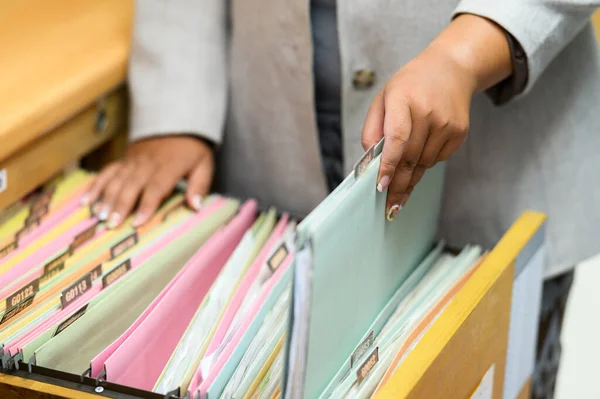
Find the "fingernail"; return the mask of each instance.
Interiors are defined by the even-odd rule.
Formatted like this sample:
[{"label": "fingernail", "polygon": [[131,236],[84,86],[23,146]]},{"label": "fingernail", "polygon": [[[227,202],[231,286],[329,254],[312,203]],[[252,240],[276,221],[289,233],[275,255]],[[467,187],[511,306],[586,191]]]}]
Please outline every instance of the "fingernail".
[{"label": "fingernail", "polygon": [[108,205],[101,205],[100,209],[97,216],[99,220],[103,221],[107,220],[107,219],[109,215],[109,209]]},{"label": "fingernail", "polygon": [[199,195],[194,195],[192,198],[191,203],[192,207],[195,211],[199,211],[201,209],[202,205],[202,197]]},{"label": "fingernail", "polygon": [[380,192],[383,192],[388,187],[390,180],[389,176],[385,175],[380,180],[377,186],[377,190]]},{"label": "fingernail", "polygon": [[90,205],[90,195],[88,192],[81,197],[81,205],[86,206]]},{"label": "fingernail", "polygon": [[97,216],[99,213],[102,207],[102,204],[97,202],[91,205],[91,210],[93,214]]},{"label": "fingernail", "polygon": [[386,217],[388,221],[392,221],[396,218],[397,214],[401,208],[402,207],[398,204],[394,204],[394,205],[390,207],[387,213],[387,217]]},{"label": "fingernail", "polygon": [[144,214],[138,213],[134,218],[132,224],[134,227],[138,227],[143,224],[146,220],[146,216]]},{"label": "fingernail", "polygon": [[110,217],[107,224],[108,228],[113,229],[115,228],[121,223],[122,219],[121,215],[119,213],[115,212],[113,212],[110,216]]}]

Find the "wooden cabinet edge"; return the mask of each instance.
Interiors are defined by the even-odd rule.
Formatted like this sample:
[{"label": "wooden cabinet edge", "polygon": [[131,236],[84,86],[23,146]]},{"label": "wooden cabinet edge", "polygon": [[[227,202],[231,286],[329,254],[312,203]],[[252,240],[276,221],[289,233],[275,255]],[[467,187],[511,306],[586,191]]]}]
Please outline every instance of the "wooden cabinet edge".
[{"label": "wooden cabinet edge", "polygon": [[527,379],[527,380],[523,386],[519,394],[516,399],[530,399],[531,395],[531,387],[532,381],[531,377]]},{"label": "wooden cabinet edge", "polygon": [[73,389],[67,388],[52,384],[31,379],[24,378],[17,376],[0,373],[0,398],[16,398],[39,399],[93,399],[100,398],[100,396]]},{"label": "wooden cabinet edge", "polygon": [[[477,313],[483,301],[495,302],[504,319],[498,327],[502,329],[501,333],[504,342],[496,342],[501,353],[494,353],[496,359],[487,359],[487,364],[480,364],[482,369],[473,374],[468,386],[459,387],[468,392],[474,388],[492,362],[496,363],[496,383],[503,381],[508,332],[514,263],[519,254],[542,226],[546,216],[537,212],[528,211],[523,214],[506,233],[479,268],[425,335],[419,344],[407,357],[377,396],[379,398],[417,398],[424,384],[434,382],[424,380],[437,361],[441,354],[451,349],[453,342],[463,326],[469,323],[473,315]],[[502,391],[501,384],[495,391],[494,397],[498,398]],[[438,397],[444,397],[441,392]],[[458,365],[460,360],[456,359]]]},{"label": "wooden cabinet edge", "polygon": [[118,134],[125,134],[127,114],[126,90],[122,86],[106,96],[103,102],[108,124],[99,133],[96,128],[99,105],[96,102],[84,110],[8,158],[0,162],[0,171],[6,170],[7,184],[4,191],[0,193],[0,209],[18,200],[23,196],[63,169],[70,163],[75,162]]}]

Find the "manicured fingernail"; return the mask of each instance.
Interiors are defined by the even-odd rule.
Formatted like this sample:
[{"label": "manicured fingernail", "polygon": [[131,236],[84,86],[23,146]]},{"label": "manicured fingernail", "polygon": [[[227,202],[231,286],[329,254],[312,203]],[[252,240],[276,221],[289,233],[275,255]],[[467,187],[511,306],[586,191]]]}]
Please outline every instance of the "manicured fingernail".
[{"label": "manicured fingernail", "polygon": [[122,217],[119,213],[115,212],[113,212],[110,216],[110,217],[107,224],[108,228],[112,229],[117,227],[121,222],[122,221]]},{"label": "manicured fingernail", "polygon": [[139,213],[134,217],[132,224],[134,227],[138,227],[143,224],[146,220],[147,219],[146,215]]},{"label": "manicured fingernail", "polygon": [[100,209],[97,215],[98,219],[102,221],[108,220],[106,219],[108,218],[110,211],[108,205],[101,205]]},{"label": "manicured fingernail", "polygon": [[191,203],[192,207],[195,211],[199,211],[201,209],[202,205],[202,197],[199,195],[194,195],[192,198]]},{"label": "manicured fingernail", "polygon": [[102,204],[97,202],[91,205],[91,210],[93,214],[97,216],[99,213],[102,207]]},{"label": "manicured fingernail", "polygon": [[377,190],[380,192],[383,192],[388,187],[390,180],[389,176],[385,175],[380,180],[377,186]]},{"label": "manicured fingernail", "polygon": [[397,214],[401,208],[402,207],[398,204],[394,204],[394,205],[390,207],[387,213],[387,219],[388,221],[392,221],[396,218]]},{"label": "manicured fingernail", "polygon": [[88,192],[81,197],[81,205],[86,206],[90,205],[90,195]]}]

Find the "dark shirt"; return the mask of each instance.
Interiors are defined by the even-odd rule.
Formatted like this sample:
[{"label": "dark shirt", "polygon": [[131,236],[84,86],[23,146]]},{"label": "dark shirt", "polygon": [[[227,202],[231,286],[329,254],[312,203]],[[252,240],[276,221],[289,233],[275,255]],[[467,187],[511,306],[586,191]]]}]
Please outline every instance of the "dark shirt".
[{"label": "dark shirt", "polygon": [[311,0],[311,20],[312,24],[314,71],[316,115],[323,169],[330,191],[334,189],[344,178],[341,118],[341,67],[337,28],[336,0]]}]

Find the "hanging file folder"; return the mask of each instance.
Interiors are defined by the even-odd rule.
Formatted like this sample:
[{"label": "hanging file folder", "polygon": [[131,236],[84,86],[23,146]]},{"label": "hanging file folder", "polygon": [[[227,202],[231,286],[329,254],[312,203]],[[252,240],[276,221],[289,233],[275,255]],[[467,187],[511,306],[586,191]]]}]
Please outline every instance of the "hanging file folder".
[{"label": "hanging file folder", "polygon": [[[307,300],[306,309],[309,319],[292,320],[291,344],[287,352],[288,369],[296,374],[287,376],[286,387],[294,397],[315,398],[324,390],[339,368],[351,354],[364,332],[402,283],[431,249],[434,242],[441,199],[444,169],[442,164],[429,170],[411,195],[411,199],[393,223],[385,220],[385,193],[376,192],[376,181],[383,140],[368,152],[345,182],[304,221],[298,227],[299,252],[310,247],[310,261],[295,272],[295,287],[302,284],[310,287],[310,297],[293,299],[295,304],[300,300]],[[288,362],[293,354],[299,355],[292,360],[306,363],[299,368]],[[306,346],[298,347],[302,342]]]}]

